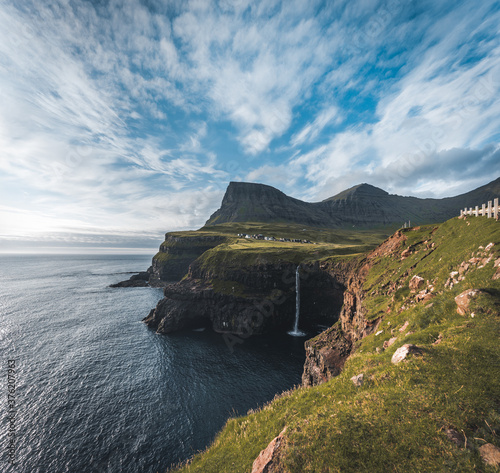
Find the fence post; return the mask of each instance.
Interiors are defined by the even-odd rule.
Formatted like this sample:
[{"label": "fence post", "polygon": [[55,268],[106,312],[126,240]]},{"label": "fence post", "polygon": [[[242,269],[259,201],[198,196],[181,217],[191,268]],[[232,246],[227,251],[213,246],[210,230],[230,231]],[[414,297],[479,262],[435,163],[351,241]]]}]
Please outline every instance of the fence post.
[{"label": "fence post", "polygon": [[497,219],[498,219],[498,213],[499,199],[497,198],[495,199],[494,200],[494,218]]},{"label": "fence post", "polygon": [[486,214],[485,207],[486,207],[484,203],[482,205],[482,210],[481,210],[483,218]]},{"label": "fence post", "polygon": [[479,216],[479,212],[477,204],[475,207],[475,216],[477,217]]},{"label": "fence post", "polygon": [[489,219],[490,217],[491,219],[492,211],[492,201],[488,201],[487,215]]}]

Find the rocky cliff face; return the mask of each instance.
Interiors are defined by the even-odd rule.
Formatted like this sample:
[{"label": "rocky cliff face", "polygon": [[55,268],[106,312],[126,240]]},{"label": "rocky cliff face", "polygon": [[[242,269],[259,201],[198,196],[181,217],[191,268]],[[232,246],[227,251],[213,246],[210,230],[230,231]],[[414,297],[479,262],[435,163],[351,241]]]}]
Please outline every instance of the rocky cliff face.
[{"label": "rocky cliff face", "polygon": [[165,240],[160,246],[159,251],[153,258],[150,271],[151,275],[149,281],[151,285],[162,286],[169,282],[179,281],[187,274],[190,264],[206,251],[226,241],[226,237],[215,235],[197,235],[194,231],[192,236],[180,236],[173,233],[166,233]]},{"label": "rocky cliff face", "polygon": [[[161,333],[167,333],[184,328],[198,326],[207,326],[218,332],[246,336],[272,332],[276,330],[285,331],[292,329],[295,313],[295,278],[296,264],[287,262],[260,264],[239,268],[219,269],[221,268],[205,269],[198,260],[191,264],[187,278],[175,284],[168,284],[165,288],[165,298],[159,302],[144,321]],[[301,289],[300,325],[303,329],[312,330],[320,324],[330,326],[338,319],[344,288],[342,282],[334,278],[316,264],[300,265]]]},{"label": "rocky cliff face", "polygon": [[187,274],[191,263],[208,250],[217,246],[226,241],[226,237],[218,235],[201,235],[190,231],[191,235],[179,235],[175,233],[166,233],[165,240],[160,246],[159,251],[152,259],[152,264],[147,271],[141,272],[130,277],[130,279],[112,285],[109,287],[142,287],[146,286],[157,287],[163,287],[169,283],[179,281]]},{"label": "rocky cliff face", "polygon": [[380,319],[368,320],[366,316],[367,312],[364,301],[366,295],[363,286],[367,275],[374,262],[378,258],[390,255],[400,251],[406,239],[405,234],[397,232],[364,258],[332,266],[326,264],[322,269],[330,274],[332,278],[345,287],[343,294],[343,304],[338,323],[305,343],[306,358],[302,380],[304,386],[318,385],[340,374],[345,362],[354,349],[355,342],[372,333],[377,329]]}]

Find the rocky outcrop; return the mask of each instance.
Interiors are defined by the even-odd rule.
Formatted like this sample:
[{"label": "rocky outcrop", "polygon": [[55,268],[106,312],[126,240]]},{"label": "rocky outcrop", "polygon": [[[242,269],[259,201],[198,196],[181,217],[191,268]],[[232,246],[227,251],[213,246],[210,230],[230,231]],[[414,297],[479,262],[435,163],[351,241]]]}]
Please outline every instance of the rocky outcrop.
[{"label": "rocky outcrop", "polygon": [[109,286],[113,288],[124,287],[147,287],[149,284],[150,275],[151,275],[149,271],[143,271],[145,272],[140,272],[131,276],[130,279],[114,284]]},{"label": "rocky outcrop", "polygon": [[281,433],[271,441],[265,449],[261,451],[258,457],[254,460],[251,473],[277,473],[283,471],[280,467],[280,456],[284,440],[284,435],[286,431],[286,426]]},{"label": "rocky outcrop", "polygon": [[321,384],[340,374],[345,362],[353,349],[353,342],[351,338],[343,332],[340,326],[337,324],[312,339],[305,342],[306,357],[302,379],[303,386],[312,386]]},{"label": "rocky outcrop", "polygon": [[[226,265],[222,268],[218,265],[204,265],[202,261],[197,260],[190,266],[187,277],[178,283],[165,285],[165,296],[144,320],[151,327],[163,334],[195,325],[205,325],[218,332],[246,336],[271,332],[277,330],[287,331],[291,329],[295,313],[295,280],[296,264],[284,261],[241,267]],[[342,303],[344,290],[342,269],[346,264],[326,265],[321,266],[317,263],[300,265],[301,288],[300,328],[312,331],[317,325],[333,325],[338,319]],[[339,278],[335,277],[335,271],[339,272]]]},{"label": "rocky outcrop", "polygon": [[146,286],[157,287],[164,287],[167,283],[180,281],[188,272],[190,265],[200,256],[205,252],[227,241],[227,238],[221,235],[205,235],[194,232],[183,232],[183,234],[173,233],[166,233],[165,240],[160,246],[159,251],[152,259],[152,264],[147,271],[136,274],[129,279],[110,286],[111,287],[142,287]]},{"label": "rocky outcrop", "polygon": [[328,268],[337,280],[342,282],[345,289],[343,293],[343,304],[337,324],[314,338],[305,342],[306,358],[301,382],[305,386],[313,386],[323,383],[340,374],[347,359],[352,352],[356,341],[370,334],[375,332],[380,322],[379,317],[371,320],[367,317],[367,310],[364,304],[364,300],[366,296],[363,286],[369,271],[378,258],[392,256],[399,258],[406,242],[407,238],[402,232],[398,231],[366,256],[360,260],[352,260],[333,267]]},{"label": "rocky outcrop", "polygon": [[164,290],[165,296],[143,321],[159,333],[169,333],[185,328],[207,326],[220,333],[228,333],[246,337],[250,335],[261,334],[274,329],[284,328],[291,324],[291,314],[293,314],[293,304],[294,296],[293,291],[276,291],[274,300],[273,295],[253,294],[238,295],[230,293],[219,292],[214,289],[213,284],[203,280],[195,280],[189,279],[184,281],[167,285]]}]

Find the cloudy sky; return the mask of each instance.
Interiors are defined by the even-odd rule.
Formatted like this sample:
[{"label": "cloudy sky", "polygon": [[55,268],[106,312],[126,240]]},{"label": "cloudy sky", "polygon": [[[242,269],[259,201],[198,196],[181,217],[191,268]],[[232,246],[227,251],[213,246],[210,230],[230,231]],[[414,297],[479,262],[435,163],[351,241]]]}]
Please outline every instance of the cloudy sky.
[{"label": "cloudy sky", "polygon": [[466,192],[500,176],[500,5],[497,1],[355,0],[309,1],[183,0],[0,0],[0,251],[49,250],[93,248],[151,251],[160,244],[164,231],[199,228],[220,203],[229,180],[267,183],[303,201],[319,201],[363,181],[397,194],[439,198]]}]

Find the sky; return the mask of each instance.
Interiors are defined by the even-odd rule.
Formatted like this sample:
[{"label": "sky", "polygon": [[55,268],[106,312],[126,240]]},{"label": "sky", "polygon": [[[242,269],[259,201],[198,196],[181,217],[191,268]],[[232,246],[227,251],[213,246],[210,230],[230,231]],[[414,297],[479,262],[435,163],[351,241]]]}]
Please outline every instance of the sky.
[{"label": "sky", "polygon": [[322,1],[172,0],[0,0],[0,252],[155,252],[167,231],[199,228],[219,206],[229,181],[257,182],[271,185],[294,197],[311,202],[323,200],[347,188],[365,182],[395,194],[423,197],[448,197],[466,192],[500,177],[500,5],[497,1],[355,0]]}]

